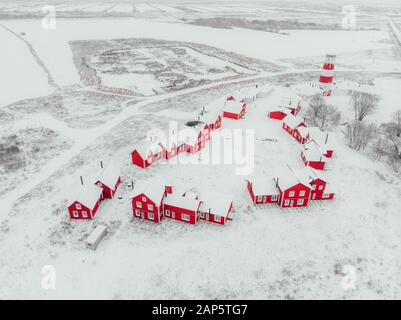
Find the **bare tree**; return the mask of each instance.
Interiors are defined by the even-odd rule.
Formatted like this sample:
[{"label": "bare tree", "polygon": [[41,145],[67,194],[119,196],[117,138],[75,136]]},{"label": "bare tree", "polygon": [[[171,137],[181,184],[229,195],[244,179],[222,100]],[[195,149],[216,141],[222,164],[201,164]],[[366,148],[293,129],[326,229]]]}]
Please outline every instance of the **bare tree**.
[{"label": "bare tree", "polygon": [[377,129],[374,124],[369,124],[367,125],[362,122],[357,121],[347,125],[346,137],[348,146],[358,151],[363,150],[367,147],[368,143],[372,140]]},{"label": "bare tree", "polygon": [[341,117],[341,113],[337,109],[337,108],[331,105],[326,104],[325,100],[321,94],[313,95],[309,102],[309,106],[307,110],[305,115],[306,121],[310,125],[318,127],[323,130],[331,127],[337,125]]},{"label": "bare tree", "polygon": [[358,91],[350,91],[350,98],[351,102],[354,112],[354,120],[359,122],[363,120],[366,116],[373,113],[377,109],[380,98],[376,95],[364,92]]},{"label": "bare tree", "polygon": [[396,135],[399,139],[401,136],[401,110],[397,110],[393,115],[393,120],[395,125]]},{"label": "bare tree", "polygon": [[401,144],[401,139],[398,135],[399,133],[399,129],[398,125],[394,122],[389,122],[391,123],[386,123],[381,126],[382,129],[386,138],[387,138],[390,143],[392,147],[392,152],[394,156],[399,158],[400,160],[401,158],[401,148],[400,150]]}]

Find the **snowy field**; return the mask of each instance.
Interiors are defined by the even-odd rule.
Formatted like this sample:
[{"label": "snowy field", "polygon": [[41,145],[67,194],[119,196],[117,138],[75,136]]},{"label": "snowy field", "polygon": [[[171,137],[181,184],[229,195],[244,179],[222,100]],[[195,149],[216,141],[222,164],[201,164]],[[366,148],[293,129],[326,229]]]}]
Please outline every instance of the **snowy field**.
[{"label": "snowy field", "polygon": [[[290,19],[295,15],[306,21],[322,21],[333,11],[340,15],[338,5],[317,6],[309,3],[303,8],[294,3],[283,6],[240,3],[228,4],[148,2],[131,4],[118,2],[56,3],[61,13],[56,30],[44,30],[35,14],[40,14],[41,4],[0,4],[0,40],[8,49],[0,51],[0,209],[0,298],[77,299],[91,298],[102,299],[392,299],[401,299],[401,261],[399,257],[401,238],[401,177],[385,163],[374,160],[368,154],[352,150],[346,144],[343,125],[333,128],[336,141],[335,157],[328,163],[327,177],[337,196],[333,201],[311,203],[309,207],[300,209],[282,209],[274,205],[253,206],[244,182],[250,176],[270,177],[285,164],[302,169],[301,146],[280,128],[280,122],[268,118],[266,114],[290,95],[304,98],[303,118],[309,97],[319,91],[316,86],[325,54],[338,54],[333,95],[325,100],[341,112],[341,124],[353,120],[349,91],[354,89],[379,95],[381,99],[377,109],[366,120],[378,124],[390,121],[399,104],[401,81],[401,51],[393,28],[401,25],[401,20],[393,16],[394,26],[386,18],[387,13],[397,13],[393,6],[376,10],[362,7],[368,28],[376,20],[375,30],[285,30],[281,33],[239,28],[225,29],[191,24],[181,18],[197,19],[210,13],[236,16],[243,13],[258,20],[262,12]],[[261,94],[248,107],[245,119],[238,121],[223,119],[224,129],[254,130],[254,161],[250,175],[235,175],[236,165],[182,165],[161,162],[145,170],[130,164],[130,151],[141,144],[149,129],[167,130],[169,121],[177,121],[180,126],[196,118],[202,107],[213,102],[216,107],[228,95],[238,90],[254,89],[257,84]],[[138,187],[157,177],[200,192],[209,190],[227,193],[233,197],[233,220],[222,226],[201,222],[195,226],[167,220],[160,224],[132,219],[129,183]],[[76,221],[69,218],[67,208],[80,185],[80,175],[87,185],[99,174],[100,161],[106,164],[114,162],[121,168],[122,183],[115,198],[102,204],[92,221]],[[96,251],[85,248],[85,239],[98,224],[107,225],[109,232]],[[55,291],[41,288],[42,267],[55,266],[57,278]],[[355,270],[355,289],[344,288],[342,270],[348,266]],[[207,148],[194,158],[207,157]],[[212,146],[219,138],[217,133],[211,140]],[[178,87],[171,90],[174,79]]]}]

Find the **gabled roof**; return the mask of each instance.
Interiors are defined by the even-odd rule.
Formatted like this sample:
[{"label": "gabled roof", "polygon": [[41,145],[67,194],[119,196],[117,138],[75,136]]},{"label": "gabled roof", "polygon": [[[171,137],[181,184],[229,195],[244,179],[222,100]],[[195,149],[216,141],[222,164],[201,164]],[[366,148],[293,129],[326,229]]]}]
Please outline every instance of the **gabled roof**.
[{"label": "gabled roof", "polygon": [[334,149],[335,143],[334,134],[330,132],[323,132],[318,128],[316,128],[320,130],[316,130],[310,131],[310,138],[316,142],[323,149],[325,149],[325,151]]},{"label": "gabled roof", "polygon": [[200,200],[198,200],[190,198],[183,196],[179,193],[174,193],[172,194],[167,194],[164,200],[164,204],[166,205],[170,205],[176,207],[186,209],[192,211],[197,211],[198,208],[200,203]]},{"label": "gabled roof", "polygon": [[145,159],[148,157],[149,153],[150,152],[152,152],[154,154],[156,154],[163,151],[162,145],[160,142],[156,141],[152,141],[144,140],[135,150],[140,154],[143,159]]},{"label": "gabled roof", "polygon": [[276,183],[272,177],[257,177],[255,178],[250,178],[249,181],[252,185],[252,190],[255,196],[272,195],[276,195],[280,194],[276,186]]},{"label": "gabled roof", "polygon": [[104,190],[100,187],[96,185],[90,185],[86,186],[82,186],[80,189],[79,187],[79,192],[75,199],[75,201],[77,201],[81,204],[90,209],[93,209],[96,203],[100,198],[103,191]]},{"label": "gabled roof", "polygon": [[298,170],[298,175],[310,183],[318,179],[319,179],[326,182],[327,184],[327,178],[323,171],[319,170],[316,170],[308,166],[306,166],[300,170]]},{"label": "gabled roof", "polygon": [[326,157],[322,154],[321,150],[317,147],[310,147],[308,148],[303,150],[303,153],[306,161],[321,162],[326,162]]},{"label": "gabled roof", "polygon": [[223,109],[223,111],[233,113],[239,114],[242,111],[244,103],[239,102],[232,100],[227,100]]},{"label": "gabled roof", "polygon": [[202,202],[199,210],[203,212],[209,212],[215,215],[223,217],[227,217],[229,212],[230,207],[232,203],[232,199],[231,197],[224,194],[214,193],[205,193],[201,192],[201,198]]},{"label": "gabled roof", "polygon": [[120,176],[120,170],[118,166],[114,164],[110,164],[102,171],[100,176],[98,180],[111,189],[113,189],[115,186]]},{"label": "gabled roof", "polygon": [[309,128],[302,126],[300,127],[298,127],[297,130],[301,137],[306,138],[309,132]]},{"label": "gabled roof", "polygon": [[306,180],[305,177],[296,170],[289,166],[285,167],[277,174],[276,178],[277,184],[280,188],[282,192],[289,189],[299,184],[302,184],[309,188],[310,188],[309,181]]},{"label": "gabled roof", "polygon": [[150,199],[158,206],[161,202],[165,193],[166,189],[166,188],[165,184],[164,184],[159,181],[153,181],[143,187],[136,187],[132,193],[131,199],[141,194],[145,195]]},{"label": "gabled roof", "polygon": [[291,115],[293,114],[289,114],[283,119],[283,123],[284,123],[292,129],[294,129],[296,128],[303,123],[303,119],[297,116]]}]

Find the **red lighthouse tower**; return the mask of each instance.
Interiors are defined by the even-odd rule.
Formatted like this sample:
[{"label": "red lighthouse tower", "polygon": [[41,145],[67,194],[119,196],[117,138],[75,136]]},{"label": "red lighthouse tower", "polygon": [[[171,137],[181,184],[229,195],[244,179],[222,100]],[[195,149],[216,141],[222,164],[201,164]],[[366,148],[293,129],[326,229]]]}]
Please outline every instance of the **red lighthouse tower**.
[{"label": "red lighthouse tower", "polygon": [[324,63],[322,73],[321,72],[319,83],[320,83],[320,87],[323,91],[323,95],[325,96],[329,96],[331,95],[333,79],[334,77],[334,64],[336,56],[334,55],[328,55],[330,54],[326,55],[326,62]]}]

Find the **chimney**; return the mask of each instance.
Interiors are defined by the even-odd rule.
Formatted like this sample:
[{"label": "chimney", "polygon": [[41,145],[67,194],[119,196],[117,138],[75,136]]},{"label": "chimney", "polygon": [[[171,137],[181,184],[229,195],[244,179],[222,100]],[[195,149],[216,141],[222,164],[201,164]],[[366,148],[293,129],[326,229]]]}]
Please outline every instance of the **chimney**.
[{"label": "chimney", "polygon": [[134,184],[132,180],[131,183],[131,189],[134,190]]},{"label": "chimney", "polygon": [[83,186],[84,185],[83,181],[83,177],[81,175],[80,177],[81,185]]},{"label": "chimney", "polygon": [[103,161],[100,161],[100,164],[102,170],[103,168]]},{"label": "chimney", "polygon": [[328,138],[328,133],[326,133],[326,137],[325,144],[327,144]]}]

